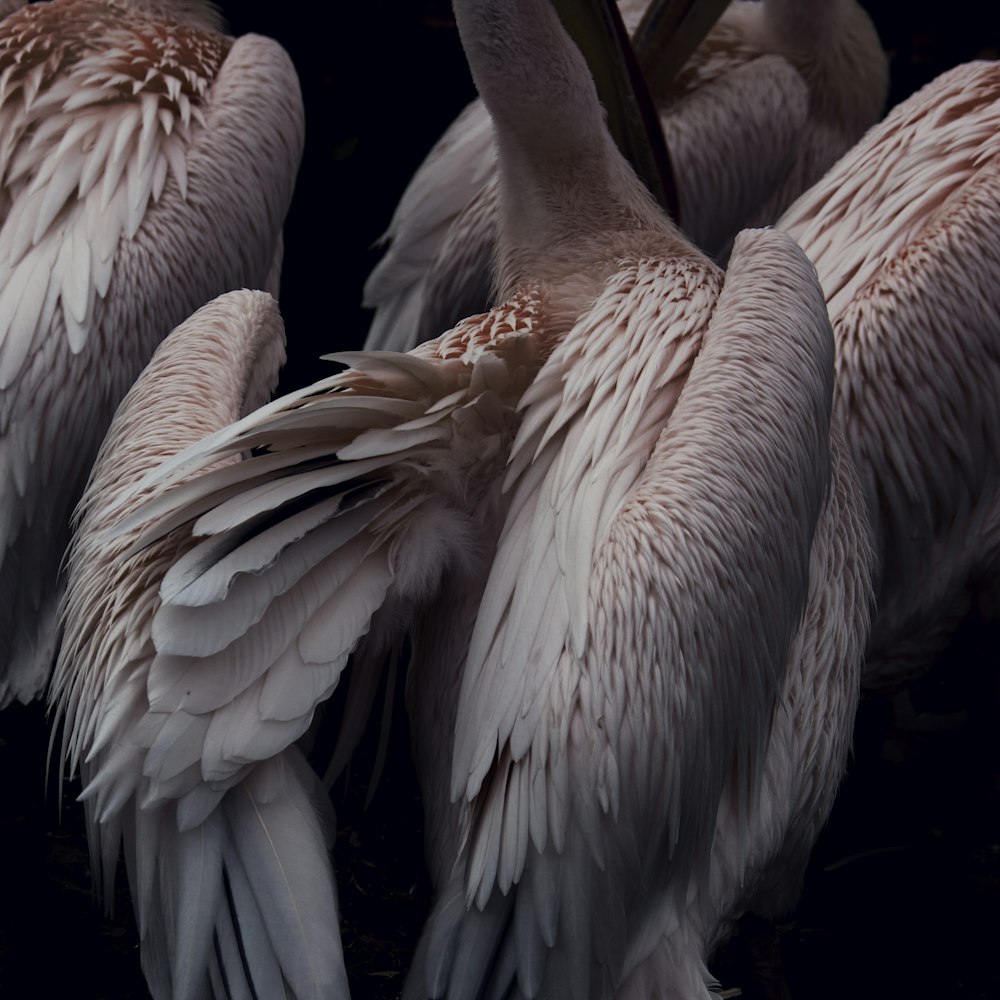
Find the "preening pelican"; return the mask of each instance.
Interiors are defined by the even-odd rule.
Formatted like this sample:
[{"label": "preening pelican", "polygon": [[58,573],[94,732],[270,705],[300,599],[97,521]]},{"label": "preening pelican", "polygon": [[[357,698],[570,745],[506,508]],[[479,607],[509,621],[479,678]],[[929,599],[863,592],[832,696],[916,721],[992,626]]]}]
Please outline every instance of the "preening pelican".
[{"label": "preening pelican", "polygon": [[[110,899],[123,842],[141,943],[142,967],[154,998],[277,996],[327,1000],[348,996],[325,828],[318,814],[326,792],[294,745],[224,778],[200,773],[197,758],[182,759],[194,735],[183,714],[157,714],[164,692],[150,668],[154,652],[150,624],[163,574],[184,550],[184,543],[170,535],[158,545],[135,553],[132,536],[111,533],[117,520],[148,498],[139,485],[150,466],[269,400],[284,358],[284,329],[275,302],[267,293],[243,291],[223,295],[195,313],[163,342],[115,414],[78,512],[78,524],[70,552],[64,642],[53,679],[52,702],[65,727],[63,762],[82,772],[93,875]],[[234,669],[252,669],[246,651]],[[163,749],[171,761],[160,768]]]},{"label": "preening pelican", "polygon": [[[888,92],[888,63],[871,20],[855,0],[734,0],[675,80],[669,75],[649,81],[671,157],[683,230],[710,255],[726,253],[736,233],[745,226],[770,224],[880,117]],[[496,234],[496,159],[489,116],[478,100],[464,110],[428,154],[404,192],[385,235],[389,248],[366,282],[363,302],[375,311],[365,347],[406,350],[492,301],[490,257]],[[620,4],[642,64],[652,75],[666,40],[641,21],[647,3],[629,0]]]},{"label": "preening pelican", "polygon": [[59,563],[69,538],[69,519],[117,403],[170,328],[213,296],[235,287],[276,285],[280,262],[280,229],[290,201],[303,141],[303,118],[296,74],[287,55],[275,43],[255,35],[235,40],[225,35],[213,5],[196,0],[55,0],[23,6],[0,22],[0,400],[0,703],[39,696],[46,682],[55,646]]},{"label": "preening pelican", "polygon": [[879,553],[878,610],[864,680],[870,688],[893,687],[924,672],[972,607],[991,621],[1000,617],[1000,149],[1000,63],[974,62],[949,70],[899,105],[783,216],[778,225],[796,239],[814,262],[826,296],[837,343],[836,405],[867,492]]},{"label": "preening pelican", "polygon": [[[289,753],[355,653],[348,709],[365,702],[388,652],[411,635],[408,704],[427,816],[429,864],[439,895],[406,989],[412,995],[610,996],[641,980],[654,963],[670,996],[703,997],[706,950],[740,910],[788,893],[843,768],[867,624],[870,553],[858,486],[831,418],[834,343],[811,265],[787,236],[765,230],[740,236],[726,277],[664,217],[610,140],[587,68],[546,0],[458,0],[455,11],[477,85],[496,122],[500,160],[500,304],[411,352],[338,354],[350,369],[271,404],[180,452],[137,483],[88,506],[119,534],[110,541],[83,523],[72,557],[59,690],[103,692],[114,675],[131,685],[127,711],[82,712],[68,699],[70,752],[94,759],[88,794],[105,816],[176,815],[187,832],[212,823]],[[108,573],[79,586],[88,565],[119,557],[124,541],[135,559],[161,560],[159,593],[137,596]],[[139,840],[138,871],[186,884],[161,844]],[[142,660],[115,667],[136,636],[143,644]]]}]

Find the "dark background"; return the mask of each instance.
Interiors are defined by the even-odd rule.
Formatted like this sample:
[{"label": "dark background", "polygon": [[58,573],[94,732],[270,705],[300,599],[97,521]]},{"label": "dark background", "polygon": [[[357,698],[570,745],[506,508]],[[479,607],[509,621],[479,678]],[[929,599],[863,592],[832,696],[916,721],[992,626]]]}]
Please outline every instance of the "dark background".
[{"label": "dark background", "polygon": [[[795,998],[1000,999],[997,943],[1000,939],[1000,769],[996,686],[998,637],[972,625],[937,672],[910,692],[911,718],[893,723],[888,700],[873,700],[862,707],[849,778],[817,850],[797,917],[782,926],[786,972]],[[353,4],[292,3],[224,3],[234,34],[257,31],[284,44],[299,70],[308,115],[306,151],[287,228],[281,303],[287,326],[289,360],[281,388],[304,384],[328,373],[318,354],[361,345],[368,321],[360,305],[362,282],[379,255],[372,248],[410,175],[437,135],[474,94],[446,1],[440,0],[361,0]],[[59,798],[52,782],[46,796],[44,768],[47,731],[42,708],[15,706],[0,714],[0,997],[58,996],[83,1000],[145,998],[127,895],[121,892],[114,919],[104,919],[93,902],[76,785]],[[356,1000],[396,996],[430,895],[420,861],[419,807],[407,762],[405,721],[394,729],[386,775],[369,810],[360,808],[372,747],[363,748],[348,787],[335,790],[340,827],[336,854],[346,952]],[[980,54],[1000,55],[999,5],[989,0],[894,5],[874,0],[867,4],[892,59],[893,103],[945,69]],[[725,985],[754,989],[745,961],[735,948],[719,968]]]}]

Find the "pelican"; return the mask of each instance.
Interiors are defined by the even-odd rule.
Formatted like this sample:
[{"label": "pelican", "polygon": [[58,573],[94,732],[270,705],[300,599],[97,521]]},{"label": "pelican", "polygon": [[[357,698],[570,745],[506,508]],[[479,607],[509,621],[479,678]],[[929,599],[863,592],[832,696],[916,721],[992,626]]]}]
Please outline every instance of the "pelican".
[{"label": "pelican", "polygon": [[[348,995],[322,807],[329,811],[325,790],[294,745],[244,772],[238,786],[225,796],[198,776],[196,762],[153,775],[153,759],[141,748],[157,695],[146,687],[154,645],[148,622],[162,578],[179,551],[176,540],[135,554],[129,536],[109,536],[117,518],[139,506],[146,497],[138,486],[151,465],[268,401],[284,356],[284,328],[275,301],[265,291],[227,293],[201,308],[166,338],[117,410],[77,513],[77,527],[68,558],[72,569],[66,594],[66,635],[51,685],[55,714],[66,721],[63,761],[83,775],[88,837],[95,880],[110,899],[122,844],[140,933],[142,967],[154,998],[225,996],[344,998]],[[191,736],[176,728],[177,716],[161,734],[178,748]],[[85,671],[74,668],[84,661],[106,669]]]},{"label": "pelican", "polygon": [[303,141],[303,116],[297,78],[288,56],[275,42],[253,35],[236,40],[226,36],[214,6],[195,0],[55,0],[19,6],[0,23],[0,419],[0,594],[5,611],[0,626],[0,705],[33,699],[45,688],[56,642],[59,564],[69,538],[69,519],[116,405],[164,335],[193,310],[220,292],[242,286],[278,288],[281,226],[290,201]]},{"label": "pelican", "polygon": [[812,258],[826,297],[837,345],[836,405],[865,488],[878,546],[878,609],[864,675],[866,688],[892,689],[926,671],[959,623],[974,608],[988,620],[1000,618],[1000,422],[1000,239],[1000,63],[974,62],[951,69],[900,104],[777,222]]},{"label": "pelican", "polygon": [[[653,973],[670,996],[704,997],[707,951],[744,908],[784,904],[829,806],[844,763],[867,630],[871,555],[860,487],[831,414],[834,342],[811,264],[788,237],[768,230],[740,235],[725,277],[662,213],[609,138],[590,73],[547,0],[456,0],[455,13],[477,86],[496,123],[499,158],[501,304],[407,353],[358,352],[335,355],[348,369],[259,409],[166,458],[129,430],[129,412],[97,465],[69,565],[66,629],[53,695],[68,732],[65,754],[89,762],[87,796],[99,824],[157,823],[158,838],[135,838],[135,869],[164,894],[198,880],[204,914],[219,912],[231,803],[286,792],[301,775],[284,765],[354,655],[343,733],[355,731],[388,656],[409,636],[408,706],[427,819],[427,859],[438,897],[406,988],[411,996],[542,995],[615,996]],[[260,366],[250,354],[211,375],[191,375],[193,402],[228,371],[243,399]],[[221,860],[192,875],[173,839],[205,830]],[[332,888],[309,825],[309,881]],[[148,441],[172,440],[176,415],[152,416]],[[211,926],[164,905],[158,919],[179,928]],[[136,448],[135,479],[112,464]],[[309,922],[278,915],[294,941]]]},{"label": "pelican", "polygon": [[[745,226],[772,224],[794,199],[813,183],[880,118],[888,92],[888,62],[868,15],[855,0],[734,0],[677,76],[677,47],[659,28],[661,5],[625,0],[620,6],[652,88],[670,155],[682,227],[697,245],[712,255],[725,256],[735,234]],[[489,117],[481,101],[468,105],[427,155],[404,192],[383,239],[390,245],[364,286],[364,305],[375,310],[365,347],[406,350],[491,301],[490,258],[497,230],[496,156]]]}]

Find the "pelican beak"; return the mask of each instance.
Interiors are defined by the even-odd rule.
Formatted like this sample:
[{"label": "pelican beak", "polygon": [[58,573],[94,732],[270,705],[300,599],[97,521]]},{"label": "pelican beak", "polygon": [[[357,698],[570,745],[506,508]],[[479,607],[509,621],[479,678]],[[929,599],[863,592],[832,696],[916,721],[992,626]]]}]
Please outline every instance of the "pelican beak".
[{"label": "pelican beak", "polygon": [[641,71],[652,95],[663,94],[727,7],[731,0],[651,0],[632,38],[632,44]]},{"label": "pelican beak", "polygon": [[679,223],[676,187],[660,124],[614,0],[552,0],[553,5],[566,30],[585,58],[607,116],[608,127],[616,144],[642,181],[673,220]]},{"label": "pelican beak", "polygon": [[[658,89],[643,73],[642,64],[633,50],[614,0],[551,0],[563,24],[582,53],[588,65],[607,116],[609,130],[623,155],[670,217],[680,225],[677,190],[665,141],[650,91]],[[729,0],[652,0],[635,35],[649,66],[655,70],[656,80],[670,82],[717,19]]]}]

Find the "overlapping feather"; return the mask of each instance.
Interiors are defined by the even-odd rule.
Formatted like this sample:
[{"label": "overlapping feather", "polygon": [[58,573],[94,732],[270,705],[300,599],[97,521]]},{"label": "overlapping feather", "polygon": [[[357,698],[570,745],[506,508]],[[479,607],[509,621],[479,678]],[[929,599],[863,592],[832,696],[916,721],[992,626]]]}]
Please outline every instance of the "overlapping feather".
[{"label": "overlapping feather", "polygon": [[116,403],[169,328],[209,298],[234,287],[261,287],[271,272],[301,148],[301,104],[294,72],[284,51],[264,38],[233,40],[219,33],[218,13],[208,4],[181,2],[123,8],[95,0],[57,0],[48,4],[29,4],[0,25],[0,259],[0,470],[3,487],[0,520],[0,595],[9,611],[0,627],[4,674],[0,681],[0,702],[37,696],[46,681],[57,636],[58,564],[68,539],[68,521]]},{"label": "overlapping feather", "polygon": [[[175,533],[137,554],[130,553],[130,538],[111,534],[116,500],[165,454],[263,400],[275,383],[283,352],[283,331],[274,301],[263,292],[239,292],[220,298],[199,311],[167,339],[120,408],[102,450],[81,509],[79,529],[69,558],[70,577],[65,610],[66,632],[51,696],[64,725],[63,760],[84,774],[89,839],[96,875],[108,892],[123,842],[142,945],[142,964],[154,997],[205,997],[212,983],[226,995],[270,995],[321,998],[347,994],[326,831],[320,819],[325,793],[295,747],[239,771],[240,784],[211,782],[201,767],[203,747],[226,738],[213,732],[209,715],[167,711],[150,671],[156,655],[150,624],[157,609],[160,576],[184,547]],[[145,494],[132,490],[124,508],[141,503]]]},{"label": "overlapping feather", "polygon": [[[708,264],[646,262],[623,270],[556,350],[523,400],[524,415],[509,470],[510,508],[473,637],[458,714],[452,792],[469,799],[473,820],[460,865],[428,925],[406,996],[610,996],[630,970],[683,921],[691,874],[706,870],[723,787],[736,805],[735,851],[746,852],[770,726],[806,601],[813,535],[828,492],[833,342],[811,266],[791,242],[773,233],[741,236],[724,288]],[[630,347],[610,353],[605,337]],[[843,764],[838,743],[833,769]]]},{"label": "overlapping feather", "polygon": [[1000,615],[995,585],[998,564],[997,497],[1000,490],[1000,450],[994,429],[1000,421],[1000,363],[996,348],[1000,302],[1000,256],[996,235],[1000,220],[1000,74],[996,63],[976,62],[950,70],[900,104],[778,222],[813,258],[827,299],[837,344],[836,405],[867,493],[879,551],[879,609],[865,683],[875,686],[896,685],[924,670],[974,602],[988,619]]}]

